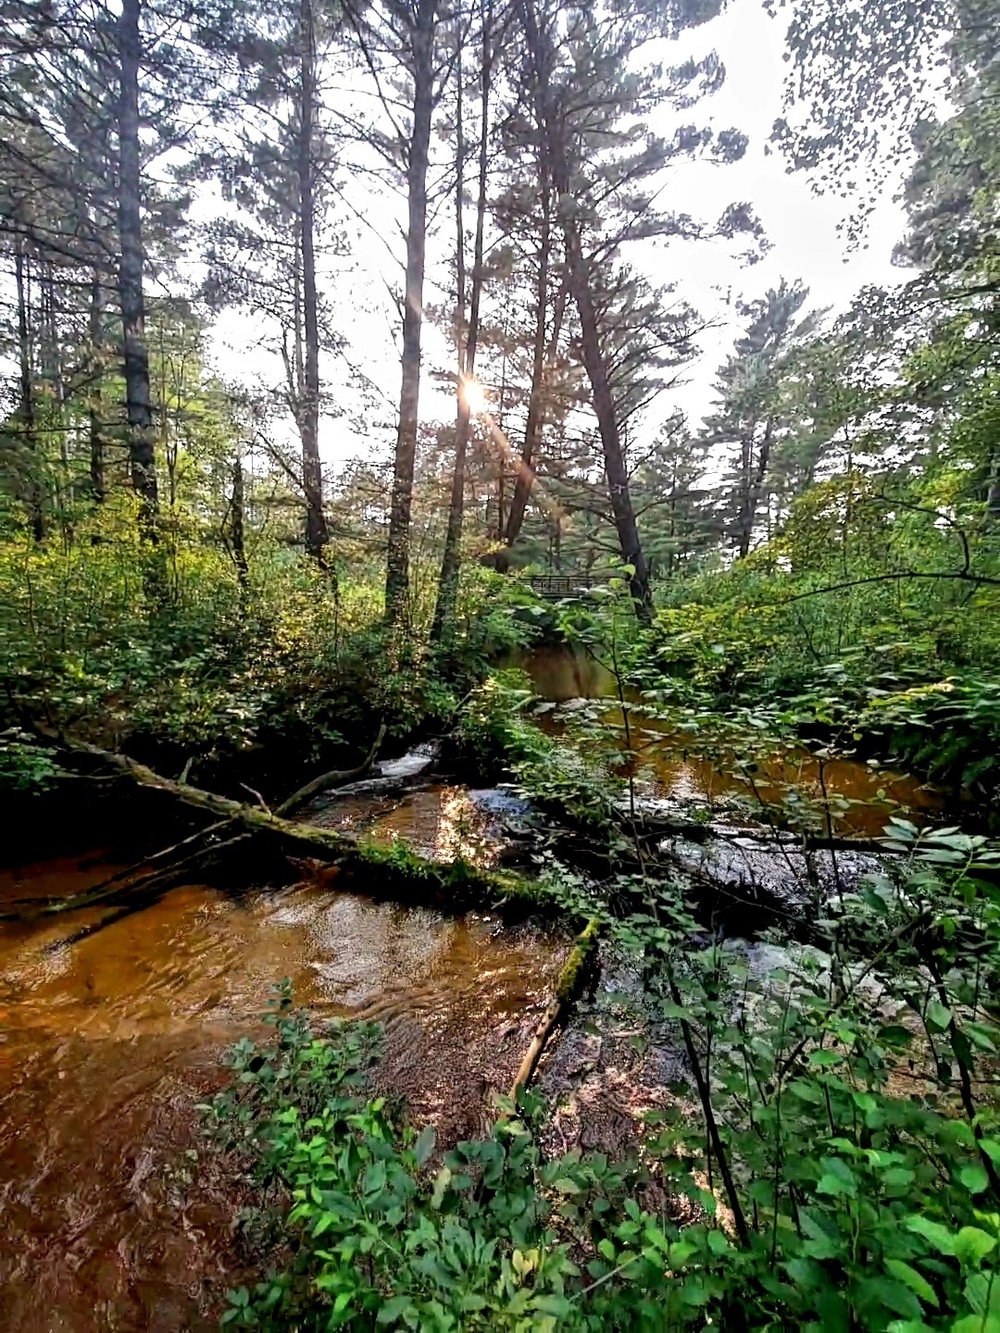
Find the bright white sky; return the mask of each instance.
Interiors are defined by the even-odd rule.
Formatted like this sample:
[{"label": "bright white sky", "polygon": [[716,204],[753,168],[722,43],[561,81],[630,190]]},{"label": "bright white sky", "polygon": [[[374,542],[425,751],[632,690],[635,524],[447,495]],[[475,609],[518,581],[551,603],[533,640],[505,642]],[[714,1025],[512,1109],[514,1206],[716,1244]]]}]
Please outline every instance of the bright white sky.
[{"label": "bright white sky", "polygon": [[[676,282],[679,294],[718,325],[701,336],[702,357],[686,369],[686,383],[664,394],[652,407],[651,428],[680,406],[695,424],[712,406],[714,374],[742,325],[735,302],[760,296],[782,279],[801,280],[811,289],[810,305],[843,309],[858,290],[867,284],[890,285],[905,276],[891,265],[891,250],[904,231],[904,214],[895,197],[903,173],[890,183],[870,220],[864,248],[851,252],[837,228],[851,206],[848,201],[814,194],[806,175],[787,173],[783,157],[767,148],[771,125],[781,113],[786,66],[782,59],[784,23],[767,18],[758,0],[737,0],[718,19],[684,35],[664,56],[672,61],[715,49],[728,73],[721,91],[686,114],[695,122],[740,128],[751,140],[744,160],[730,167],[690,162],[677,167],[664,200],[697,218],[713,221],[734,200],[752,203],[774,248],[756,265],[741,268],[728,241],[678,245],[650,253],[646,266],[651,279]],[[335,467],[352,458],[382,455],[392,436],[398,385],[398,317],[387,290],[401,286],[402,239],[396,236],[394,257],[367,225],[356,223],[348,257],[331,261],[323,278],[350,342],[349,356],[385,393],[381,427],[360,434],[348,415],[323,418],[320,444],[325,459]],[[280,380],[278,359],[247,345],[255,337],[244,316],[233,313],[218,322],[216,362],[226,378]],[[449,419],[450,398],[431,383],[427,371],[449,359],[443,335],[425,325],[425,373],[421,393],[422,416]],[[393,207],[382,200],[370,208],[381,233],[393,244]],[[322,372],[328,385],[341,381],[345,367],[328,356]],[[435,289],[433,266],[429,271],[426,303],[445,303],[447,294]]]}]

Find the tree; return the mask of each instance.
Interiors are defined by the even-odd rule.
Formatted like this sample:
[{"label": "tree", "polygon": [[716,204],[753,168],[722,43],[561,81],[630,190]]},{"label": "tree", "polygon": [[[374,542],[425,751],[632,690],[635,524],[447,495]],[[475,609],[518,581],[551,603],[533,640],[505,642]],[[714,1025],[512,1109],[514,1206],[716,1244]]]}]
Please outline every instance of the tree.
[{"label": "tree", "polygon": [[[428,171],[433,113],[448,75],[449,57],[440,62],[438,46],[439,0],[420,0],[398,5],[386,0],[368,9],[349,7],[347,12],[392,132],[388,146],[382,141],[381,151],[404,170],[406,189],[406,256],[402,305],[401,381],[387,547],[385,598],[387,623],[394,625],[403,622],[408,609],[410,527],[419,420],[419,402],[428,198]],[[386,64],[394,76],[402,75],[408,86],[406,97],[409,125],[398,123],[381,84]]]},{"label": "tree", "polygon": [[705,422],[705,439],[709,445],[735,446],[736,454],[723,504],[726,524],[739,559],[749,554],[762,503],[767,496],[773,455],[784,429],[782,390],[783,360],[792,347],[815,331],[816,316],[794,323],[809,294],[799,283],[789,285],[783,281],[778,289],[771,289],[762,300],[741,305],[740,311],[748,321],[745,334],[734,344],[734,350],[718,372],[719,409]]},{"label": "tree", "polygon": [[493,10],[491,0],[481,3],[479,40],[481,56],[479,72],[480,104],[476,208],[469,313],[466,321],[466,280],[464,202],[464,144],[461,45],[465,34],[458,32],[456,116],[456,279],[455,340],[458,353],[455,455],[444,548],[431,640],[440,643],[450,632],[457,598],[466,484],[466,456],[472,413],[470,395],[473,391],[484,278],[484,252],[490,125],[490,99],[494,53]]},{"label": "tree", "polygon": [[276,11],[251,8],[226,39],[239,66],[238,96],[225,109],[215,144],[201,157],[200,175],[221,177],[225,200],[236,208],[213,220],[206,230],[209,273],[206,294],[212,306],[239,305],[263,317],[283,362],[284,380],[279,396],[294,421],[300,444],[299,486],[304,500],[304,539],[307,552],[325,568],[329,538],[319,441],[324,395],[321,371],[321,354],[342,345],[318,291],[317,256],[339,242],[330,217],[339,136],[325,103],[324,86],[342,48],[341,17],[316,0],[292,0]]},{"label": "tree", "polygon": [[[53,490],[64,509],[78,489],[73,452],[82,442],[79,405],[86,404],[89,493],[99,499],[105,492],[113,443],[122,440],[144,534],[155,538],[158,489],[148,348],[145,335],[145,277],[153,254],[162,274],[169,271],[188,199],[168,173],[155,183],[150,168],[163,154],[189,148],[196,128],[222,94],[220,73],[212,49],[199,45],[189,11],[173,9],[171,0],[130,0],[113,13],[97,0],[78,5],[16,0],[0,21],[0,47],[8,57],[12,76],[0,104],[0,186],[4,201],[2,232],[19,239],[27,268],[34,269],[38,287],[37,374],[46,391],[59,480]],[[114,358],[123,380],[124,414],[102,389],[112,359],[107,349],[106,295],[115,288],[122,333]],[[88,349],[71,364],[65,354],[67,347]],[[211,24],[215,11],[204,5],[198,18]]]},{"label": "tree", "polygon": [[708,446],[704,439],[691,431],[683,415],[675,414],[663,423],[651,448],[634,470],[632,488],[645,548],[659,576],[669,579],[683,570],[719,536],[717,519],[710,505],[711,492],[705,476]]},{"label": "tree", "polygon": [[148,350],[145,339],[144,280],[145,254],[143,238],[139,97],[139,77],[142,52],[140,33],[140,0],[123,0],[118,25],[118,45],[120,92],[118,124],[119,166],[119,297],[123,330],[123,357],[130,467],[133,484],[142,501],[141,516],[149,536],[154,534],[153,522],[158,508],[158,490],[154,450]]},{"label": "tree", "polygon": [[[639,616],[647,619],[651,612],[651,587],[629,488],[628,470],[610,368],[602,343],[597,292],[612,285],[623,248],[638,240],[703,235],[705,230],[683,215],[666,214],[655,207],[665,167],[677,158],[704,151],[724,161],[741,156],[746,140],[734,130],[715,135],[685,127],[668,139],[651,132],[644,119],[657,108],[690,100],[693,84],[705,92],[721,83],[722,71],[714,57],[665,72],[646,60],[646,45],[661,37],[675,37],[687,22],[704,20],[710,13],[663,5],[601,11],[546,6],[534,0],[517,0],[525,49],[524,74],[525,98],[552,183],[568,288],[579,322],[579,351],[587,375],[602,448],[609,498],[623,561],[631,570],[630,589]],[[731,231],[738,214],[749,225],[745,211],[734,210],[722,222]]]}]

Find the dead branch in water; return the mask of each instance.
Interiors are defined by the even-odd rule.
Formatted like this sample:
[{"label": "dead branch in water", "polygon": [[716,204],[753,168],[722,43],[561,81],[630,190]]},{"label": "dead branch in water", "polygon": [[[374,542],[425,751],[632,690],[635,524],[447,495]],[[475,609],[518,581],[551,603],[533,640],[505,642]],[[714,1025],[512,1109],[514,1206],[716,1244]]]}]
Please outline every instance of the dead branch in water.
[{"label": "dead branch in water", "polygon": [[276,808],[274,813],[282,817],[287,816],[304,803],[330,789],[362,778],[370,771],[384,739],[387,728],[383,721],[367,755],[360,765],[350,770],[333,770],[319,776],[299,789]]},{"label": "dead branch in water", "polygon": [[531,1042],[522,1060],[510,1090],[510,1097],[515,1100],[518,1090],[528,1086],[552,1033],[580,992],[587,967],[597,947],[601,925],[600,920],[595,917],[590,919],[576,939],[560,974],[553,997],[537,1026]]},{"label": "dead branch in water", "polygon": [[248,836],[244,832],[219,843],[212,844],[207,841],[213,835],[231,827],[232,820],[218,821],[139,861],[80,893],[64,897],[35,900],[21,910],[0,914],[0,920],[27,920],[92,906],[124,893],[132,894],[165,888],[181,870],[192,870]]}]

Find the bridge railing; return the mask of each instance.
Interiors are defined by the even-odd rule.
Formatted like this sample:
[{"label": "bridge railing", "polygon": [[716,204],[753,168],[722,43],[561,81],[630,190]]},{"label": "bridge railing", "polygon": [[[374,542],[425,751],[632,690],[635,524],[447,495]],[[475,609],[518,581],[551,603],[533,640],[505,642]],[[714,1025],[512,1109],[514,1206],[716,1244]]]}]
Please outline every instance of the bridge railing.
[{"label": "bridge railing", "polygon": [[556,600],[576,596],[582,591],[598,586],[601,581],[585,575],[561,574],[557,575],[538,575],[529,577],[529,584],[535,595],[548,600]]}]

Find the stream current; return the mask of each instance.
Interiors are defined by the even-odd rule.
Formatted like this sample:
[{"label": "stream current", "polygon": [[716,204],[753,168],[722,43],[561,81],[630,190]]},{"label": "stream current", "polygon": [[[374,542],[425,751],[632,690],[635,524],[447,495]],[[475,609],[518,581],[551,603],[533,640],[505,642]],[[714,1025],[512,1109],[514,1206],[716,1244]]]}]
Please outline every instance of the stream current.
[{"label": "stream current", "polygon": [[[270,984],[289,976],[298,1000],[320,1014],[376,1018],[386,1025],[386,1057],[377,1076],[385,1089],[405,1094],[418,1120],[433,1120],[446,1141],[482,1132],[488,1091],[508,1086],[565,957],[566,941],[527,925],[512,927],[481,913],[455,917],[378,901],[376,884],[307,874],[292,887],[233,894],[193,882],[103,925],[102,907],[0,925],[0,1327],[26,1333],[102,1333],[106,1330],[178,1331],[216,1328],[221,1294],[245,1275],[232,1227],[232,1189],[211,1168],[195,1171],[198,1136],[197,1106],[224,1081],[219,1056],[237,1037],[256,1032]],[[436,782],[401,798],[374,794],[323,802],[309,814],[317,822],[409,838],[428,856],[491,859],[497,846],[498,796]],[[114,846],[0,870],[0,911],[27,901],[69,896],[105,879],[119,867]],[[827,785],[852,799],[850,832],[878,832],[890,801],[927,809],[933,799],[910,780],[844,762],[826,770]],[[665,736],[648,777],[664,796],[708,798],[734,790],[733,778],[672,749]],[[530,665],[538,693],[556,701],[607,692],[594,668],[562,654],[539,654]],[[588,1039],[577,1034],[560,1057],[567,1076],[586,1064]],[[801,773],[808,759],[786,759]]]}]

